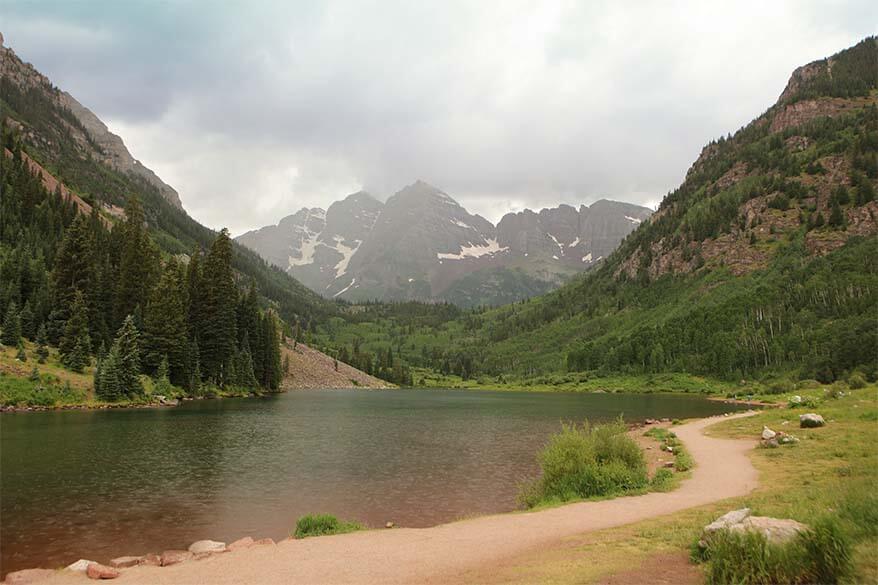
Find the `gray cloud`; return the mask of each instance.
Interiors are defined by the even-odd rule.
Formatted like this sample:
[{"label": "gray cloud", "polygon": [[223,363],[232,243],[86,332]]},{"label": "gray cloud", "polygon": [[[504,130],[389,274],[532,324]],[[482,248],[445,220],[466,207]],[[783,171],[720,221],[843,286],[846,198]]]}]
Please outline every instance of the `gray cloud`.
[{"label": "gray cloud", "polygon": [[385,196],[420,177],[442,188],[472,210],[496,221],[505,211],[547,205],[588,203],[602,196],[652,205],[678,184],[703,144],[746,123],[776,100],[792,68],[846,47],[876,30],[878,11],[871,2],[739,2],[735,3],[603,2],[227,2],[7,2],[3,25],[8,44],[97,113],[124,138],[132,153],[178,189],[189,213],[212,227],[229,226],[235,233],[272,222],[304,205],[324,205],[363,186]]}]

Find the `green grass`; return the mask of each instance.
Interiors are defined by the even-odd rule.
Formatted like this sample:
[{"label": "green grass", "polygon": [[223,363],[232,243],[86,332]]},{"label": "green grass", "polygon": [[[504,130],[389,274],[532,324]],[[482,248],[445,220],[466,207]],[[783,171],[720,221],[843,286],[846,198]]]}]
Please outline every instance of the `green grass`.
[{"label": "green grass", "polygon": [[363,529],[363,526],[356,522],[342,521],[331,515],[307,515],[298,519],[295,530],[293,534],[294,538],[299,539],[318,536],[349,533]]},{"label": "green grass", "polygon": [[707,563],[705,574],[707,585],[725,585],[731,583],[751,585],[771,585],[779,583],[802,584],[816,583],[824,585],[840,583],[853,573],[851,540],[836,519],[829,517],[823,517],[815,522],[813,526],[790,541],[783,543],[771,543],[759,532],[732,533],[724,530],[713,536],[702,554]]}]

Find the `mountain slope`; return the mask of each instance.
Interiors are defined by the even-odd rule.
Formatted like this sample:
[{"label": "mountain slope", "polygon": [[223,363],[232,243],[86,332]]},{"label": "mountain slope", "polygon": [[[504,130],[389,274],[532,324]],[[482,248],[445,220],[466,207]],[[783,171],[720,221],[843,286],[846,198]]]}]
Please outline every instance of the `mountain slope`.
[{"label": "mountain slope", "polygon": [[303,209],[273,225],[241,235],[238,240],[323,295],[352,301],[379,300],[448,300],[464,306],[493,305],[516,301],[549,291],[606,257],[630,231],[650,216],[650,210],[634,205],[603,200],[578,209],[565,205],[535,213],[529,210],[507,214],[496,227],[480,216],[470,214],[449,195],[421,180],[397,192],[384,204],[361,192],[333,204],[325,214],[319,209]]},{"label": "mountain slope", "polygon": [[878,44],[870,37],[850,49],[796,70],[778,102],[736,134],[707,145],[678,189],[667,196],[651,219],[643,222],[598,269],[541,298],[454,320],[430,330],[421,329],[399,342],[403,357],[412,365],[469,376],[534,376],[567,371],[642,373],[678,371],[736,379],[784,370],[828,382],[858,369],[875,376],[878,341],[878,201],[878,66]]},{"label": "mountain slope", "polygon": [[[130,196],[135,195],[142,201],[150,230],[163,251],[169,254],[189,254],[197,247],[205,249],[217,234],[198,223],[184,212],[175,191],[130,156],[121,139],[107,131],[105,125],[70,96],[52,85],[48,79],[22,60],[8,47],[0,46],[0,121],[19,135],[26,153],[57,182],[90,207],[97,207],[105,221],[114,222]],[[335,307],[281,271],[270,266],[246,247],[235,245],[234,266],[243,281],[255,280],[262,295],[277,307],[281,317],[290,323],[298,320],[306,324],[335,313]]]}]

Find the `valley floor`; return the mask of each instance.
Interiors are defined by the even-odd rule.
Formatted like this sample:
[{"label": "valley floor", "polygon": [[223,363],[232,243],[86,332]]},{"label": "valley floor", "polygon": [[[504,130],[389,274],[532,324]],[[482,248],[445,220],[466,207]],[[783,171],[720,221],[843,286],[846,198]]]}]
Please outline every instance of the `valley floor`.
[{"label": "valley floor", "polygon": [[[758,475],[748,455],[755,445],[755,440],[714,438],[703,434],[705,428],[718,422],[748,417],[747,413],[741,415],[698,420],[674,428],[697,462],[691,478],[684,481],[676,491],[577,503],[533,512],[488,516],[422,529],[377,530],[301,540],[285,540],[274,546],[259,546],[198,561],[162,568],[143,566],[124,571],[119,582],[152,584],[313,583],[439,583],[508,580],[531,580],[518,564],[523,560],[550,551],[563,549],[569,540],[597,531],[630,524],[730,498],[744,496],[758,487]],[[62,571],[45,583],[55,584],[84,582],[82,577]]]}]

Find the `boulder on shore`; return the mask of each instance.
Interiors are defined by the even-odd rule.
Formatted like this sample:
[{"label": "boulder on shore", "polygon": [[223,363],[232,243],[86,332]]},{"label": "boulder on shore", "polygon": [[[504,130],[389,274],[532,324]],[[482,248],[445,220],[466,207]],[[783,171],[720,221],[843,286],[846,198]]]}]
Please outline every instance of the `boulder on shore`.
[{"label": "boulder on shore", "polygon": [[120,573],[117,569],[94,562],[93,562],[88,565],[86,572],[87,576],[92,579],[113,579],[119,577]]},{"label": "boulder on shore", "polygon": [[207,540],[201,540],[195,542],[189,546],[189,552],[197,555],[213,553],[225,552],[226,548],[226,543],[217,541]]},{"label": "boulder on shore", "polygon": [[89,565],[94,562],[86,559],[81,559],[65,567],[66,570],[78,572],[86,572]]},{"label": "boulder on shore", "polygon": [[183,550],[166,550],[161,555],[161,567],[177,564],[191,559],[193,555],[191,552]]},{"label": "boulder on shore", "polygon": [[767,517],[751,516],[749,507],[727,513],[705,527],[699,542],[699,547],[706,548],[711,540],[719,531],[725,531],[739,533],[750,531],[761,533],[770,543],[775,544],[786,542],[794,538],[800,533],[807,530],[808,526],[791,519],[782,519]]},{"label": "boulder on shore", "polygon": [[815,428],[824,426],[826,423],[824,419],[821,415],[813,413],[809,413],[800,415],[800,428]]},{"label": "boulder on shore", "polygon": [[776,435],[777,433],[766,426],[763,427],[762,436],[761,434],[762,439],[767,441],[768,440],[773,439]]},{"label": "boulder on shore", "polygon": [[145,558],[142,556],[123,556],[112,559],[109,564],[115,568],[127,568],[139,565],[144,563]]},{"label": "boulder on shore", "polygon": [[235,541],[228,545],[228,550],[232,551],[249,548],[254,545],[255,542],[253,538],[248,536],[242,538]]}]

